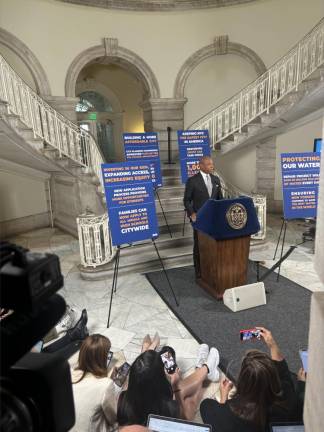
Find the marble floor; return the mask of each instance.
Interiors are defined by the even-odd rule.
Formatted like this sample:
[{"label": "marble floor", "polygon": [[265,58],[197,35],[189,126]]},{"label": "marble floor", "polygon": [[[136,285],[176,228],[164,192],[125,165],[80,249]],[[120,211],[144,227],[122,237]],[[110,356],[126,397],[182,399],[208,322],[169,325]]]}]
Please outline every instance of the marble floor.
[{"label": "marble floor", "polygon": [[[35,251],[42,251],[57,254],[60,259],[62,272],[65,279],[64,287],[60,291],[68,304],[80,312],[83,308],[87,309],[89,318],[88,325],[90,333],[102,333],[110,338],[113,351],[121,351],[128,362],[132,362],[140,352],[142,337],[148,333],[153,334],[157,331],[161,338],[161,344],[168,344],[175,348],[177,355],[177,361],[184,374],[188,373],[194,366],[198,346],[197,342],[164,303],[142,274],[125,274],[120,276],[118,280],[117,292],[114,296],[110,329],[106,328],[111,285],[111,279],[100,281],[86,281],[81,279],[78,267],[80,262],[78,241],[71,236],[57,229],[46,228],[25,233],[10,239],[11,241]],[[312,291],[324,290],[324,286],[320,282],[313,267],[313,242],[309,242],[297,248],[283,264],[281,270],[281,274]],[[281,224],[280,218],[273,216],[268,216],[267,239],[264,243],[251,247],[250,259],[265,261],[266,266],[270,267],[274,264],[273,256]],[[285,252],[290,245],[302,242],[302,232],[306,230],[302,223],[294,222],[288,222]],[[214,397],[218,397],[218,385],[208,386],[208,394]]]}]

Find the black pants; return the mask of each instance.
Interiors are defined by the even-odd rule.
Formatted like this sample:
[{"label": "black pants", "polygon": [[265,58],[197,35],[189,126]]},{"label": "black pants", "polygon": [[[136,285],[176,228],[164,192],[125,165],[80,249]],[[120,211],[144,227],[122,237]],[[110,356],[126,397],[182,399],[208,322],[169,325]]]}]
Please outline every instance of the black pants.
[{"label": "black pants", "polygon": [[65,359],[67,359],[80,349],[80,347],[83,341],[81,340],[71,340],[70,336],[67,333],[66,335],[56,341],[55,341],[46,347],[41,351],[49,353],[54,353],[54,352],[59,354]]},{"label": "black pants", "polygon": [[194,241],[193,252],[193,258],[195,270],[195,274],[196,278],[200,278],[201,274],[200,265],[200,258],[198,242],[198,234],[197,230],[193,229],[193,237]]}]

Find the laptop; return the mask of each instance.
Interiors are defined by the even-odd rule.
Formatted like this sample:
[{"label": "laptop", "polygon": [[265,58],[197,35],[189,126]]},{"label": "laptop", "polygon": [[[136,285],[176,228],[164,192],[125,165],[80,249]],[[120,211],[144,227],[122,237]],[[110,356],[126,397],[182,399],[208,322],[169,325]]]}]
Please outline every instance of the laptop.
[{"label": "laptop", "polygon": [[210,425],[197,423],[166,417],[150,414],[147,422],[147,426],[151,431],[158,432],[212,432],[212,428]]},{"label": "laptop", "polygon": [[270,426],[270,432],[305,432],[304,425],[302,422],[279,422],[277,423],[271,423]]}]

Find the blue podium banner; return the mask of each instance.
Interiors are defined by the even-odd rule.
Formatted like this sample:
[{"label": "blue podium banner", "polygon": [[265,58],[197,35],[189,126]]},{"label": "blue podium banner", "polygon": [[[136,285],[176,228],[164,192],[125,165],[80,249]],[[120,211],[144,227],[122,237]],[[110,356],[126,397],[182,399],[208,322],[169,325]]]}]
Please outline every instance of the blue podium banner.
[{"label": "blue podium banner", "polygon": [[149,163],[123,162],[124,163],[102,164],[102,173],[104,184],[106,200],[113,245],[118,246],[144,240],[158,237],[158,225],[155,206],[154,195],[151,177],[151,169]]},{"label": "blue podium banner", "polygon": [[186,183],[187,179],[192,176],[196,174],[199,170],[199,160],[204,156],[211,156],[208,131],[209,130],[177,130],[178,137],[178,141],[182,183]]},{"label": "blue podium banner", "polygon": [[162,179],[160,161],[158,140],[157,133],[153,132],[147,132],[149,133],[142,132],[144,133],[124,133],[123,136],[124,146],[125,160],[127,161],[146,162],[150,161],[154,166],[151,165],[153,188],[162,187]]},{"label": "blue podium banner", "polygon": [[309,218],[315,218],[317,213],[318,193],[320,170],[320,152],[310,153],[285,153],[281,154],[282,183],[284,210],[284,219]]}]

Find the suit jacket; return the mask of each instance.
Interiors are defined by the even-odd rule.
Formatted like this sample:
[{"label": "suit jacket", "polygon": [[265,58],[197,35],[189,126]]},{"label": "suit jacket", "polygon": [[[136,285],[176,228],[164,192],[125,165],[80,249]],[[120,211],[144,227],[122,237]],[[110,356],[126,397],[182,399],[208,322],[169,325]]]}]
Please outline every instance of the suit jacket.
[{"label": "suit jacket", "polygon": [[208,192],[208,191],[204,180],[200,172],[199,172],[187,180],[185,188],[184,198],[183,200],[185,208],[189,217],[192,213],[196,213],[203,205],[208,199],[223,199],[219,177],[211,174],[210,176],[212,185],[212,194],[210,198]]}]

